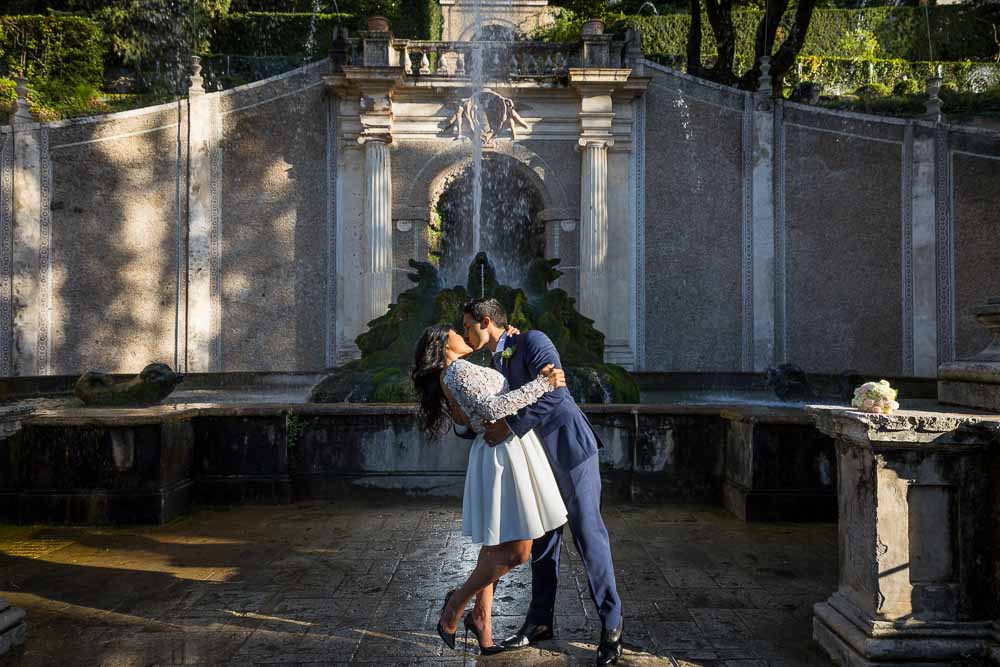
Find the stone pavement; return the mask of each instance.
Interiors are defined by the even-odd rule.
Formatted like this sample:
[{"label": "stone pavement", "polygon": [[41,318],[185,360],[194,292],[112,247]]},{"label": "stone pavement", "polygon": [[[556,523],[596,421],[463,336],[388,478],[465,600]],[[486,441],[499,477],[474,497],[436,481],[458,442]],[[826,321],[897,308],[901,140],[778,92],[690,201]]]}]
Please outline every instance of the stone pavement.
[{"label": "stone pavement", "polygon": [[[461,536],[458,501],[396,500],[379,503],[318,502],[281,506],[204,509],[166,526],[129,528],[0,527],[0,597],[28,611],[28,643],[0,660],[0,667],[118,665],[285,665],[400,664],[571,665],[592,663],[599,628],[576,551],[566,548],[558,604],[557,639],[521,653],[479,659],[473,646],[467,655],[444,648],[434,630],[441,599],[471,571],[478,549]],[[836,531],[833,525],[743,525],[717,507],[617,505],[605,507],[626,615],[626,665],[721,665],[736,666],[830,664],[811,639],[811,606],[836,588]],[[508,576],[498,587],[494,628],[499,637],[519,626],[530,595],[530,570],[526,565]]]}]

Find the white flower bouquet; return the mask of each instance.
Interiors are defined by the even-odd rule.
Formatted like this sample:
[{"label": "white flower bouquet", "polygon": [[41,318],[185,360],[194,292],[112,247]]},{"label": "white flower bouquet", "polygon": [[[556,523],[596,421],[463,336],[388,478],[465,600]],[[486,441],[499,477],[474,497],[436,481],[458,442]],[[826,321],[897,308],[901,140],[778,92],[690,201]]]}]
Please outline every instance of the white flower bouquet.
[{"label": "white flower bouquet", "polygon": [[887,414],[899,409],[899,404],[896,400],[899,391],[890,386],[889,382],[883,379],[877,382],[866,382],[855,389],[852,403],[852,407],[864,412],[880,414]]}]

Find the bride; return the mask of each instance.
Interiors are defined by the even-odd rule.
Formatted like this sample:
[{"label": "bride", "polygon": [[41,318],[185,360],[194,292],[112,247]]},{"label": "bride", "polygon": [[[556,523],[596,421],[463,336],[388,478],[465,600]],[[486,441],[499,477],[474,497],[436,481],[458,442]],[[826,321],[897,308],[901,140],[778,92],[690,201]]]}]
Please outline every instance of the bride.
[{"label": "bride", "polygon": [[463,499],[462,523],[463,533],[482,545],[475,569],[461,587],[447,594],[436,630],[448,646],[454,649],[460,614],[474,597],[476,601],[472,612],[464,617],[465,637],[472,630],[484,655],[504,650],[492,642],[491,612],[494,588],[499,578],[530,559],[533,540],[565,523],[568,515],[543,447],[533,431],[520,438],[513,434],[497,446],[489,446],[482,437],[486,424],[504,418],[537,401],[544,393],[566,386],[564,371],[548,365],[535,380],[511,392],[502,373],[464,360],[473,351],[460,334],[444,324],[426,328],[416,347],[413,380],[420,402],[420,414],[426,430],[433,435],[442,435],[453,422],[473,429],[477,435],[470,452]]}]

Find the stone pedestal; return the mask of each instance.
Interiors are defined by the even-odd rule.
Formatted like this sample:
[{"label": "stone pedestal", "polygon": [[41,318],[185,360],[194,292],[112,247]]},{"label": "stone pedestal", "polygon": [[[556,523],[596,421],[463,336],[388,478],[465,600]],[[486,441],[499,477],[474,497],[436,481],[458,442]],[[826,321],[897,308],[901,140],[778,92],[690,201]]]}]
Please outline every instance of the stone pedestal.
[{"label": "stone pedestal", "polygon": [[814,606],[814,637],[838,665],[941,665],[985,658],[992,645],[992,621],[996,617],[995,580],[999,560],[995,549],[992,470],[1000,437],[1000,417],[961,413],[902,411],[890,416],[866,414],[842,408],[810,408],[820,430],[836,439],[838,462],[839,546],[839,588],[827,601]]},{"label": "stone pedestal", "polygon": [[0,597],[0,655],[19,645],[24,643],[26,636],[25,612],[21,608],[13,607]]},{"label": "stone pedestal", "polygon": [[1000,297],[988,299],[986,304],[974,308],[973,312],[978,322],[988,329],[992,339],[985,349],[970,359],[943,364],[938,371],[938,388],[939,400],[944,403],[985,410],[994,413],[1000,413]]}]

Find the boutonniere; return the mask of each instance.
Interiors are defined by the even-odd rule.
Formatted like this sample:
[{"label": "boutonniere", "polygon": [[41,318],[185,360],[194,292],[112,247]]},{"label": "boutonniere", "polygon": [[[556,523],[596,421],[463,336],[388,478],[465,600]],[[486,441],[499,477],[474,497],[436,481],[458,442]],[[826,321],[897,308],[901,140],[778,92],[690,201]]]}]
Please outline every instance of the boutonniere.
[{"label": "boutonniere", "polygon": [[506,361],[512,357],[516,351],[516,345],[512,345],[504,348],[501,354],[501,358]]}]

